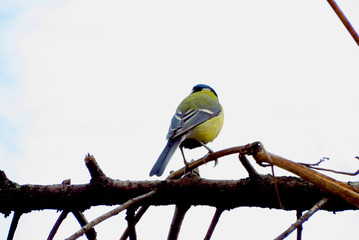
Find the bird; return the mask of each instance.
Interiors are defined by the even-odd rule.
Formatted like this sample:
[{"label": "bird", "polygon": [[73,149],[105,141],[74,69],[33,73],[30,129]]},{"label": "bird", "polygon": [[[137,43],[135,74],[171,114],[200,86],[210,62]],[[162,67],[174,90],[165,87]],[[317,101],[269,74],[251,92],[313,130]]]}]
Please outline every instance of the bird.
[{"label": "bird", "polygon": [[218,135],[222,128],[224,119],[223,108],[219,102],[217,93],[210,86],[203,84],[198,84],[193,87],[191,94],[186,97],[179,105],[171,121],[167,136],[167,143],[165,147],[152,168],[149,175],[151,176],[155,175],[160,176],[162,175],[169,161],[179,146],[186,168],[188,165],[183,150],[183,148],[191,149],[202,146],[206,148],[209,152],[213,152],[206,144],[214,140]]}]

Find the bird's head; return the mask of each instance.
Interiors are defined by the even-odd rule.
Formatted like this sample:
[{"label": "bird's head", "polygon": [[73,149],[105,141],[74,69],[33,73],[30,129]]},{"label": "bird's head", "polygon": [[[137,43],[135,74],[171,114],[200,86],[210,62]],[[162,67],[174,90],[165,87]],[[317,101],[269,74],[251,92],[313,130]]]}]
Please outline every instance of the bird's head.
[{"label": "bird's head", "polygon": [[207,90],[212,92],[218,97],[215,91],[214,90],[214,89],[207,85],[203,84],[199,84],[195,86],[194,86],[192,90],[192,93],[198,92],[203,90]]}]

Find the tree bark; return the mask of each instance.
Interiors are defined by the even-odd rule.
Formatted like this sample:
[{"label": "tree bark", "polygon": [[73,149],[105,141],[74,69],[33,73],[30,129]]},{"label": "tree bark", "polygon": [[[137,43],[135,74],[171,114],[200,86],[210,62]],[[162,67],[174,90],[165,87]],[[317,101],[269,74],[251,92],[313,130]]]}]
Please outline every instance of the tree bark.
[{"label": "tree bark", "polygon": [[[121,204],[133,198],[154,190],[158,191],[154,196],[146,200],[146,204],[155,205],[205,205],[225,209],[230,209],[243,206],[270,208],[279,208],[279,204],[277,199],[272,176],[263,176],[259,178],[248,178],[237,180],[222,180],[192,179],[182,178],[178,180],[150,181],[124,181],[116,180],[106,177],[100,177],[88,184],[66,185],[61,184],[55,185],[19,185],[9,180],[3,171],[0,171],[0,212],[6,215],[13,211],[26,213],[35,210],[51,209],[73,211],[83,211],[97,205],[114,205]],[[320,189],[311,183],[296,177],[277,177],[280,198],[286,210],[307,210],[324,197],[329,196],[330,200],[321,210],[337,211],[357,209],[356,207]],[[351,183],[358,186],[358,183]]]}]

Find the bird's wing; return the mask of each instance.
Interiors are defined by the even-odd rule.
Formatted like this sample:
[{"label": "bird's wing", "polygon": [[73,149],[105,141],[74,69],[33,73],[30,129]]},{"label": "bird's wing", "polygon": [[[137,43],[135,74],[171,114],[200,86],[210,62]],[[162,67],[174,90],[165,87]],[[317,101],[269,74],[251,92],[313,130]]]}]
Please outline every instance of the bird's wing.
[{"label": "bird's wing", "polygon": [[206,109],[191,109],[184,113],[177,111],[175,115],[173,116],[170,127],[167,137],[168,139],[172,139],[177,137],[185,133],[196,126],[216,116],[220,113],[221,109],[221,107],[219,103],[216,108]]}]

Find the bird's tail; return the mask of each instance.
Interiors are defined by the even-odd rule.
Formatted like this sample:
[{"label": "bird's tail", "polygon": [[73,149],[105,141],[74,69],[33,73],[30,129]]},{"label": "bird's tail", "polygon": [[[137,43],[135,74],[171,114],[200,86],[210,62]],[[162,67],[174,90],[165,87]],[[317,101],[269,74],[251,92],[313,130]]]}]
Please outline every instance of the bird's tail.
[{"label": "bird's tail", "polygon": [[181,137],[178,137],[174,139],[169,139],[165,147],[151,170],[149,175],[151,176],[155,175],[160,176],[162,175],[169,161],[173,155],[175,151],[181,142]]}]

